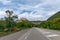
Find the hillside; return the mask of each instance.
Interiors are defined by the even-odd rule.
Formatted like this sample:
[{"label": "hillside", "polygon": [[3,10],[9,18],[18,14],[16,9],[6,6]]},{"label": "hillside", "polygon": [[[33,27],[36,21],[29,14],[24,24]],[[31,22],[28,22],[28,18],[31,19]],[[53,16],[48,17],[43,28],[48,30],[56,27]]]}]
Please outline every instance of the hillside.
[{"label": "hillside", "polygon": [[48,20],[52,20],[56,18],[60,18],[60,11],[59,11],[53,15],[49,18],[48,19]]},{"label": "hillside", "polygon": [[29,21],[33,24],[39,24],[45,21]]},{"label": "hillside", "polygon": [[21,18],[20,20],[17,20],[17,23],[25,21],[28,22],[30,21],[25,18]]},{"label": "hillside", "polygon": [[22,21],[28,22],[32,24],[39,24],[43,21],[29,21],[29,20],[25,18],[22,18],[16,22],[24,22]]}]

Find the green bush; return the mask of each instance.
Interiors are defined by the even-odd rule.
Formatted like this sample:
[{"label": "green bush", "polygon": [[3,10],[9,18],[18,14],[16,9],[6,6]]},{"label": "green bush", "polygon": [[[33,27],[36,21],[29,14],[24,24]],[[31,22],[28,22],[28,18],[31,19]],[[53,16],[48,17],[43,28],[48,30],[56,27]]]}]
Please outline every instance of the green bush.
[{"label": "green bush", "polygon": [[32,26],[32,24],[28,22],[20,22],[22,23],[17,23],[17,27],[20,28],[31,28]]},{"label": "green bush", "polygon": [[57,19],[47,21],[42,23],[41,23],[39,27],[52,29],[56,30],[60,30],[60,18],[55,18]]}]

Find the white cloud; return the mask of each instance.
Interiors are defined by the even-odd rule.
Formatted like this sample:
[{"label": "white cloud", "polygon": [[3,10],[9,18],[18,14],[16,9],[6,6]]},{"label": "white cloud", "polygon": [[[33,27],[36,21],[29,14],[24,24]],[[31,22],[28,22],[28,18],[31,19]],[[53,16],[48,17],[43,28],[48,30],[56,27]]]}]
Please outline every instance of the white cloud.
[{"label": "white cloud", "polygon": [[[29,14],[30,13],[23,13],[22,16],[28,18],[30,18],[30,20],[46,20],[48,18],[58,11],[60,10],[59,2],[60,2],[59,0],[45,0],[47,1],[42,1],[44,2],[37,5],[33,6],[26,5],[28,6],[22,6],[19,8],[24,10],[25,9],[31,10],[33,11]],[[33,12],[37,11],[36,12],[36,13]],[[51,5],[51,9],[50,7]],[[29,16],[26,16],[27,15]],[[21,16],[20,15],[20,17],[21,17]],[[41,18],[41,16],[42,16],[42,17]],[[38,18],[39,19],[37,19],[37,18]]]},{"label": "white cloud", "polygon": [[6,9],[0,8],[0,18],[3,18],[7,16],[5,12],[7,10],[12,10],[15,11],[13,9],[9,9],[5,8]]},{"label": "white cloud", "polygon": [[43,16],[41,15],[29,14],[26,12],[17,16],[19,16],[19,19],[23,17],[24,18],[26,18],[30,20],[31,21],[35,20],[33,21],[39,20],[43,18]]},{"label": "white cloud", "polygon": [[[43,16],[42,20],[45,20],[54,14],[58,11],[60,10],[60,6],[59,3],[60,5],[60,0],[48,0],[44,1],[44,2],[37,5],[33,7],[35,11],[38,11],[34,14],[39,14],[36,16],[41,15]],[[33,10],[32,14],[34,12]],[[46,18],[46,16],[47,16],[47,17]]]},{"label": "white cloud", "polygon": [[9,4],[10,3],[12,2],[9,0],[0,0],[1,3],[5,5]]},{"label": "white cloud", "polygon": [[[60,0],[43,0],[43,2],[36,4],[38,5],[33,4],[35,5],[31,4],[30,6],[27,2],[28,5],[22,4],[18,3],[20,4],[17,4],[19,7],[20,8],[16,7],[17,9],[18,10],[14,12],[20,17],[18,18],[23,17],[24,17],[30,20],[45,20],[51,16],[55,13],[60,10]],[[12,6],[12,4],[10,0],[0,0],[0,2],[1,2],[5,5],[9,3],[11,3]],[[32,12],[31,13],[25,12],[23,14],[19,14],[24,10],[31,10]],[[14,4],[13,2],[14,7],[15,6],[17,6],[15,4],[17,3]],[[38,0],[36,0],[36,1],[37,1]],[[13,9],[13,8],[12,7],[12,9]],[[1,13],[1,15],[2,15],[2,14]]]},{"label": "white cloud", "polygon": [[6,15],[4,11],[0,10],[0,18],[2,18]]}]

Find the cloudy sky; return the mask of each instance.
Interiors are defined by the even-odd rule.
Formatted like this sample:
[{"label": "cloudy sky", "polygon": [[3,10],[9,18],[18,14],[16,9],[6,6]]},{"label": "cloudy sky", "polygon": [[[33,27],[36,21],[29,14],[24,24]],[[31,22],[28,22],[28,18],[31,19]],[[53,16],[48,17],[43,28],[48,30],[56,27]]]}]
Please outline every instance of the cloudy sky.
[{"label": "cloudy sky", "polygon": [[15,14],[19,16],[18,17],[19,19],[23,17],[24,18],[26,18],[33,21],[35,21],[39,20],[37,21],[41,20],[45,20],[49,18],[51,16],[58,11],[60,11],[60,0],[0,0],[0,18],[2,18],[6,15],[5,11],[9,9],[10,10],[14,11]]}]

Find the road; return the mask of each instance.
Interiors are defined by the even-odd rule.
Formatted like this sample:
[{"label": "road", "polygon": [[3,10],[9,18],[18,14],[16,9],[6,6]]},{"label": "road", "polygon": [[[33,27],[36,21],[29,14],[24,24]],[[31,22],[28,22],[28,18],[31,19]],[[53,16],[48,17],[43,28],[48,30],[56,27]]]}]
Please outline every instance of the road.
[{"label": "road", "polygon": [[1,37],[0,40],[60,40],[60,31],[51,30],[47,29],[34,28],[30,28],[32,29],[23,30],[19,32],[17,32],[13,34],[11,34],[7,36]]}]

